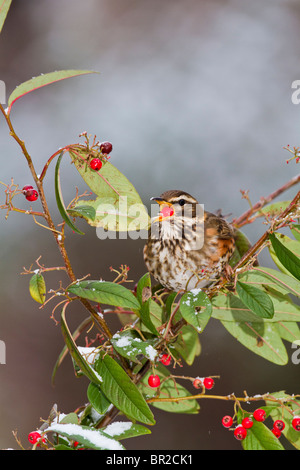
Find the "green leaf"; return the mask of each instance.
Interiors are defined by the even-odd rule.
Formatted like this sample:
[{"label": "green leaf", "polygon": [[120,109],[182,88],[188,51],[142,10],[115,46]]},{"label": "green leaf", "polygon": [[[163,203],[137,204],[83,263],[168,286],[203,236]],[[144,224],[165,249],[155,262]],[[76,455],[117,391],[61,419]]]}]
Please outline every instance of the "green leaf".
[{"label": "green leaf", "polygon": [[266,293],[255,287],[237,280],[236,286],[236,290],[240,299],[251,311],[257,315],[262,318],[272,318],[274,315],[274,307],[271,298]]},{"label": "green leaf", "polygon": [[119,410],[132,419],[140,421],[145,424],[156,424],[152,413],[147,403],[135,384],[130,379],[121,366],[107,354],[101,359],[97,359],[95,366],[98,374],[102,377],[103,381],[101,385],[101,389],[105,395]]},{"label": "green leaf", "polygon": [[280,291],[281,292],[289,292],[295,296],[300,297],[300,282],[290,275],[271,268],[261,267],[257,267],[243,274],[239,278],[246,282],[252,284],[259,288],[266,287],[270,287]]},{"label": "green leaf", "polygon": [[199,340],[199,336],[196,330],[190,325],[184,325],[181,329],[179,334],[178,334],[176,342],[172,346],[172,344],[169,345],[170,349],[174,348],[180,355],[185,361],[188,365],[192,365],[196,357],[200,355],[201,349],[200,341]]},{"label": "green leaf", "polygon": [[142,276],[138,282],[136,292],[136,296],[139,301],[141,305],[138,314],[142,323],[141,327],[144,325],[150,332],[157,336],[158,334],[157,330],[155,325],[160,326],[162,318],[162,311],[161,307],[156,304],[156,302],[151,299],[152,292],[151,289],[151,280],[150,275],[148,272]]},{"label": "green leaf", "polygon": [[265,206],[259,210],[259,214],[263,216],[266,215],[270,218],[275,216],[281,213],[290,205],[291,201],[289,200],[287,201],[280,201],[273,203],[269,204]]},{"label": "green leaf", "polygon": [[151,280],[149,272],[148,272],[142,276],[139,280],[137,286],[136,292],[136,296],[140,303],[141,304],[142,304],[147,300],[148,300],[150,294],[150,298],[151,296]]},{"label": "green leaf", "polygon": [[244,254],[248,251],[251,246],[251,243],[244,233],[241,231],[236,229],[234,233],[235,243],[235,249],[233,254],[231,257],[229,262],[230,266],[234,266]]},{"label": "green leaf", "polygon": [[291,229],[292,233],[296,239],[296,240],[300,241],[300,226],[299,224],[295,224],[293,225],[292,225]]},{"label": "green leaf", "polygon": [[93,382],[97,384],[101,385],[103,379],[97,373],[84,358],[80,352],[71,334],[66,321],[65,314],[66,308],[68,304],[65,304],[62,310],[61,317],[61,328],[64,339],[70,353],[70,354],[74,361],[83,373]]},{"label": "green leaf", "polygon": [[55,193],[57,206],[61,215],[63,219],[70,228],[77,233],[83,235],[84,233],[79,230],[73,223],[69,217],[66,209],[64,203],[62,195],[60,180],[60,164],[63,156],[63,152],[61,152],[58,159],[55,170]]},{"label": "green leaf", "polygon": [[10,96],[8,100],[8,109],[7,113],[9,114],[13,105],[18,99],[27,94],[35,90],[50,84],[69,78],[87,74],[98,73],[98,72],[86,70],[61,70],[40,75],[29,80],[17,86]]},{"label": "green leaf", "polygon": [[87,161],[91,156],[90,150],[78,145],[71,148],[69,153],[78,171],[88,186],[98,197],[94,200],[81,200],[72,208],[72,212],[78,210],[82,205],[92,207],[96,213],[95,220],[87,219],[88,224],[110,231],[128,231],[147,230],[148,228],[150,219],[147,211],[139,195],[134,187],[124,175],[113,165],[109,162],[104,162],[100,171],[94,171],[89,168]]},{"label": "green leaf", "polygon": [[[139,317],[140,317],[140,321],[138,325],[140,329],[144,332],[154,334],[156,337],[158,334],[158,329],[162,326],[163,322],[163,307],[156,302],[152,299],[148,299],[142,307],[138,313]],[[141,313],[145,321],[142,322]],[[149,329],[146,325],[146,322],[149,325]],[[149,316],[148,321],[146,320]],[[148,306],[146,305],[148,301]]]},{"label": "green leaf", "polygon": [[94,208],[90,206],[86,205],[81,205],[83,206],[77,206],[76,210],[71,208],[67,210],[68,214],[69,214],[73,217],[81,217],[87,220],[90,219],[88,220],[94,221],[96,216],[96,212]]},{"label": "green leaf", "polygon": [[164,319],[165,321],[169,319],[171,314],[173,310],[173,305],[175,300],[177,296],[177,292],[171,292],[168,296],[165,302],[165,314],[166,314]]},{"label": "green leaf", "polygon": [[102,429],[104,432],[118,441],[121,440],[148,434],[151,434],[151,431],[149,429],[142,425],[129,422],[122,422],[118,421],[120,422],[115,422]]},{"label": "green leaf", "polygon": [[180,311],[183,317],[187,323],[192,325],[198,333],[202,333],[209,320],[211,316],[212,312],[212,306],[209,298],[204,292],[199,289],[195,289],[191,291],[184,294],[183,295],[180,302]]},{"label": "green leaf", "polygon": [[153,303],[152,299],[149,299],[145,302],[144,302],[140,308],[139,312],[140,314],[140,318],[142,322],[150,332],[157,336],[158,332],[155,327],[151,319],[150,309],[153,304]]},{"label": "green leaf", "polygon": [[[60,353],[53,369],[51,380],[52,385],[54,385],[54,382],[57,371],[62,362],[67,355],[68,353],[68,349],[66,345],[65,345]],[[90,316],[84,320],[82,322],[76,329],[72,334],[72,337],[75,342],[77,340],[76,339],[80,334],[86,327],[91,325],[93,321]]]},{"label": "green leaf", "polygon": [[[181,398],[193,395],[184,387],[178,383],[175,384],[173,379],[168,377],[170,374],[168,370],[160,364],[155,368],[156,374],[161,378],[161,385],[159,391],[159,398]],[[151,406],[172,413],[179,413],[194,414],[199,413],[200,407],[196,399],[186,399],[188,400],[172,401],[173,402],[163,401],[151,402]],[[144,378],[141,385],[144,392],[149,399],[157,395],[157,389],[150,388],[147,384],[148,378],[151,373],[151,370]]]},{"label": "green leaf", "polygon": [[286,247],[288,237],[282,237],[286,244],[281,243],[274,233],[269,235],[269,236],[275,253],[278,259],[282,264],[296,279],[300,280],[300,261],[299,257],[300,249],[300,243],[289,239],[290,241],[290,246],[292,241],[293,245],[296,255]]},{"label": "green leaf", "polygon": [[71,423],[76,424],[78,424],[78,417],[76,413],[72,412],[64,416],[60,421],[60,423],[65,424]]},{"label": "green leaf", "polygon": [[74,284],[72,284],[67,288],[68,292],[83,298],[100,303],[134,309],[140,309],[140,305],[137,299],[131,291],[123,286],[112,282],[98,281],[79,281]]},{"label": "green leaf", "polygon": [[273,420],[281,419],[285,422],[285,427],[282,432],[288,441],[298,450],[300,450],[300,433],[293,428],[292,423],[293,416],[292,413],[299,414],[300,404],[300,400],[292,396],[290,400],[290,396],[283,391],[276,392],[270,393],[270,396],[283,400],[285,402],[285,406],[281,406],[280,403],[276,403],[269,401],[271,400],[266,400],[266,404],[273,404],[273,409],[270,414]]},{"label": "green leaf", "polygon": [[111,437],[101,430],[96,430],[91,428],[87,426],[83,426],[76,424],[68,424],[54,423],[46,430],[49,431],[54,432],[66,437],[70,440],[75,440],[82,444],[87,448],[98,450],[124,450],[124,447],[117,441]]},{"label": "green leaf", "polygon": [[247,307],[246,307],[238,297],[232,294],[226,294],[228,295],[220,294],[212,299],[213,311],[212,317],[219,320],[242,322],[262,322],[267,324],[282,321],[300,321],[300,308],[289,299],[290,298],[277,292],[277,296],[271,295],[275,313],[273,317],[269,319],[264,319],[256,315]]},{"label": "green leaf", "polygon": [[90,403],[97,412],[102,415],[106,412],[111,403],[106,397],[102,391],[99,385],[92,382],[90,382],[90,383],[87,390],[87,396]]},{"label": "green leaf", "polygon": [[75,449],[65,444],[57,444],[59,445],[54,445],[55,450],[70,450],[74,451]]},{"label": "green leaf", "polygon": [[0,33],[1,33],[6,17],[11,4],[12,0],[1,0],[0,3]]},{"label": "green leaf", "polygon": [[37,302],[41,304],[45,303],[46,290],[46,286],[45,281],[43,275],[39,273],[35,273],[31,278],[29,284],[29,289],[31,297]]},{"label": "green leaf", "polygon": [[157,356],[157,352],[151,343],[154,341],[146,341],[142,340],[137,332],[133,330],[126,330],[123,332],[114,334],[112,338],[111,337],[111,342],[115,350],[122,356],[134,362],[141,363],[136,357],[142,355],[153,362]]},{"label": "green leaf", "polygon": [[282,339],[293,343],[295,341],[299,341],[300,337],[300,330],[298,324],[295,322],[278,322],[276,325],[279,334]]},{"label": "green leaf", "polygon": [[[231,294],[226,295],[220,294],[216,297],[212,299],[213,309],[213,317],[221,321],[226,330],[231,334],[246,347],[255,353],[273,362],[283,365],[287,363],[288,359],[287,353],[284,345],[281,339],[294,340],[293,335],[297,334],[298,327],[296,321],[300,321],[300,310],[298,306],[293,303],[283,295],[279,293],[277,297],[272,297],[275,310],[275,316],[271,319],[264,319],[256,316],[243,304],[239,298]],[[263,290],[261,276],[248,276],[257,282],[261,281],[261,287]],[[266,282],[269,280],[265,277]]]},{"label": "green leaf", "polygon": [[273,363],[280,365],[286,365],[288,362],[288,355],[277,328],[276,324],[269,322],[259,322],[255,323],[247,322],[221,321],[222,324],[230,334],[238,340],[242,344],[254,353]]}]

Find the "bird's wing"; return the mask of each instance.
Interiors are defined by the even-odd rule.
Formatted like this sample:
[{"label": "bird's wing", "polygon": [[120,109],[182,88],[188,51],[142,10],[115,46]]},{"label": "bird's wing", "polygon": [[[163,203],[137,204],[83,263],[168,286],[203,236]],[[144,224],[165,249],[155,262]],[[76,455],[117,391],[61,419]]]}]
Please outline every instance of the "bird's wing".
[{"label": "bird's wing", "polygon": [[233,232],[231,228],[228,224],[224,219],[213,214],[208,212],[205,212],[204,225],[205,223],[205,233],[208,234],[213,235],[220,239],[233,239]]}]

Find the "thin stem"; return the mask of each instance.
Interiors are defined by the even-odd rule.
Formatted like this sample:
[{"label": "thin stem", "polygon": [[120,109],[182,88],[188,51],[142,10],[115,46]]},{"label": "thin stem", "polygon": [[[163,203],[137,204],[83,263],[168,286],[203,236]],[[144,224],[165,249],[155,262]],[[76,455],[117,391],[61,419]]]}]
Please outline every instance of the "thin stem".
[{"label": "thin stem", "polygon": [[70,146],[65,146],[57,151],[52,155],[51,156],[48,160],[44,166],[44,167],[39,177],[39,180],[42,182],[46,174],[46,172],[52,160],[58,155],[62,152],[64,152],[68,151],[69,147]]},{"label": "thin stem", "polygon": [[44,213],[36,211],[31,210],[27,210],[19,209],[13,206],[11,206],[10,209],[11,210],[15,212],[18,212],[23,214],[35,216],[40,217],[44,217]]},{"label": "thin stem", "polygon": [[249,218],[267,204],[284,192],[300,182],[300,174],[290,180],[282,186],[268,196],[260,199],[257,203],[236,219],[234,219],[232,223],[234,227],[238,228],[244,225],[249,222]]},{"label": "thin stem", "polygon": [[251,397],[245,396],[247,397],[237,397],[233,394],[225,396],[215,395],[207,395],[202,393],[200,394],[191,395],[187,396],[183,396],[166,398],[155,397],[147,399],[147,403],[162,402],[177,402],[186,400],[203,399],[210,399],[227,401],[244,402],[249,403],[247,402],[251,402],[262,401],[260,400],[266,401],[266,400],[271,402],[283,404],[283,402],[287,402],[291,401],[291,397],[287,397],[283,400],[284,399],[274,397],[268,393]]},{"label": "thin stem", "polygon": [[170,316],[169,320],[164,333],[163,337],[165,340],[168,335],[172,322],[173,319],[175,315],[179,309],[180,305],[180,301],[179,300],[176,306],[172,312]]}]

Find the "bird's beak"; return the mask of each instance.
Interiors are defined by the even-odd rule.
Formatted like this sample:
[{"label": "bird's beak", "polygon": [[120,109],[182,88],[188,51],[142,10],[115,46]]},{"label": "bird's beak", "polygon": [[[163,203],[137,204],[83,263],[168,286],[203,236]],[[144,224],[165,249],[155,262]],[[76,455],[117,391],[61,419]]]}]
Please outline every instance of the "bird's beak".
[{"label": "bird's beak", "polygon": [[174,215],[174,211],[172,203],[166,201],[162,198],[158,197],[151,197],[150,200],[158,203],[160,207],[160,211],[158,217],[154,219],[154,222],[162,221],[167,219],[173,216]]}]

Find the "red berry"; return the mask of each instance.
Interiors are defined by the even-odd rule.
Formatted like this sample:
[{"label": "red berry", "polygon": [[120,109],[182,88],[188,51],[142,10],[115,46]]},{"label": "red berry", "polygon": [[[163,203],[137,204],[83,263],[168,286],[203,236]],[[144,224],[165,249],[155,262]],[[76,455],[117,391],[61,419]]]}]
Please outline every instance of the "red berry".
[{"label": "red berry", "polygon": [[296,431],[300,431],[300,416],[295,416],[292,421],[292,425],[293,427]]},{"label": "red berry", "polygon": [[225,415],[222,419],[222,424],[225,428],[229,428],[232,425],[233,421],[232,417],[228,415]]},{"label": "red berry", "polygon": [[212,378],[208,377],[204,379],[203,383],[205,388],[209,390],[213,388],[214,384],[214,380]]},{"label": "red berry", "polygon": [[278,438],[281,436],[281,431],[278,429],[274,428],[271,430],[274,435]]},{"label": "red berry", "polygon": [[239,440],[243,440],[245,439],[247,435],[247,430],[241,425],[239,425],[235,428],[234,432],[234,436]]},{"label": "red berry", "polygon": [[266,418],[266,414],[265,410],[261,409],[256,409],[253,414],[254,419],[257,421],[261,422],[265,420]]},{"label": "red berry", "polygon": [[38,198],[38,193],[37,191],[33,189],[30,189],[26,191],[25,196],[28,201],[36,201]]},{"label": "red berry", "polygon": [[109,142],[102,142],[100,145],[100,149],[103,154],[109,154],[112,150],[113,147],[111,143]]},{"label": "red berry", "polygon": [[202,388],[200,387],[204,384],[202,384],[202,380],[198,378],[196,378],[193,382],[193,386],[197,389]]},{"label": "red berry", "polygon": [[281,431],[285,428],[285,423],[281,420],[276,420],[273,425],[273,428],[278,430]]},{"label": "red berry", "polygon": [[27,191],[33,189],[33,186],[29,185],[25,185],[22,190],[25,194],[26,192]]},{"label": "red berry", "polygon": [[170,206],[165,206],[161,209],[160,213],[161,217],[170,217],[174,215],[174,209]]},{"label": "red berry", "polygon": [[37,443],[41,438],[41,434],[40,433],[35,431],[36,432],[32,432],[28,434],[28,438],[29,442],[33,445]]},{"label": "red berry", "polygon": [[160,357],[160,362],[166,366],[170,365],[171,360],[171,356],[167,354],[163,354],[161,358]]},{"label": "red berry", "polygon": [[99,171],[100,170],[102,166],[102,162],[100,158],[93,158],[90,162],[89,164],[90,168],[96,171]]},{"label": "red berry", "polygon": [[150,387],[155,388],[157,388],[160,384],[160,379],[158,375],[150,375],[148,379],[148,383]]},{"label": "red berry", "polygon": [[26,199],[30,201],[34,201],[38,199],[38,192],[32,187],[34,186],[29,185],[25,185],[22,190],[23,194],[25,195]]},{"label": "red berry", "polygon": [[245,417],[242,421],[242,426],[246,429],[250,429],[253,425],[253,420],[249,417]]}]

